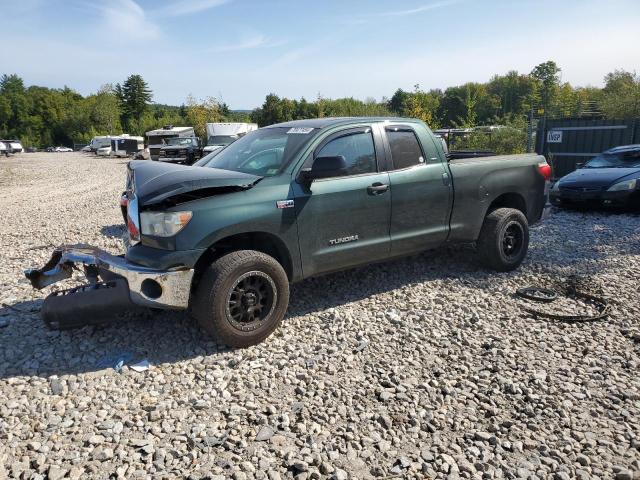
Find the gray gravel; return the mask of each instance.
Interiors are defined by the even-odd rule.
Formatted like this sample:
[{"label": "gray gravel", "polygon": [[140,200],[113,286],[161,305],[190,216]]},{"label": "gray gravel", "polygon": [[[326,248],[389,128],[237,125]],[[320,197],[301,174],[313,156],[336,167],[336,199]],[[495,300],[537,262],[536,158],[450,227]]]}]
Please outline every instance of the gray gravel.
[{"label": "gray gravel", "polygon": [[[22,277],[22,268],[42,265],[54,244],[87,242],[118,253],[123,228],[117,202],[124,183],[125,162],[74,154],[27,154],[0,160],[0,305],[0,407],[0,478],[191,478],[284,479],[399,477],[412,478],[640,478],[640,217],[626,214],[558,212],[545,223],[532,229],[531,253],[520,271],[501,275],[479,269],[469,248],[453,248],[303,282],[293,287],[290,310],[280,331],[259,346],[235,351],[218,346],[181,313],[133,312],[125,322],[59,333],[46,330],[36,313],[47,292],[35,292]],[[614,302],[610,320],[571,326],[526,317],[512,294],[517,287],[559,281],[576,273]],[[126,353],[153,364],[147,372],[102,368],[101,360]],[[565,300],[564,309],[588,308]]]}]

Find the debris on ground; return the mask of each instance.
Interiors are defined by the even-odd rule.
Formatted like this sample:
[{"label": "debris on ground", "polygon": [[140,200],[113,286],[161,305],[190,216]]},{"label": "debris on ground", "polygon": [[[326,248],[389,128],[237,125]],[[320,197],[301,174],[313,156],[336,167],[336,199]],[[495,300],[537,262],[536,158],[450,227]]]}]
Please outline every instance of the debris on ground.
[{"label": "debris on ground", "polygon": [[522,288],[516,290],[516,295],[522,298],[535,302],[550,304],[558,299],[559,295],[565,296],[564,297],[581,303],[583,307],[592,308],[595,313],[587,314],[581,314],[561,313],[560,311],[542,310],[530,307],[529,304],[521,305],[522,310],[534,316],[567,323],[576,323],[589,322],[606,319],[609,314],[610,309],[608,300],[600,296],[594,294],[587,291],[589,283],[584,278],[580,278],[576,276],[571,276],[563,282],[556,282],[556,289],[533,286]]},{"label": "debris on ground", "polygon": [[146,359],[141,360],[141,361],[131,364],[128,365],[129,368],[137,372],[142,372],[148,370],[150,367],[150,362]]}]

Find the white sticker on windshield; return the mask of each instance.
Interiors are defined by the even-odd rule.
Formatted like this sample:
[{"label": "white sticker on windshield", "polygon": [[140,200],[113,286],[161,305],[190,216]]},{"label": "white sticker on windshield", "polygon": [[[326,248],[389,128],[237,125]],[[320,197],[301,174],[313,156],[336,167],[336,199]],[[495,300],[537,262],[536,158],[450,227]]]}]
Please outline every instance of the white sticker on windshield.
[{"label": "white sticker on windshield", "polygon": [[292,127],[294,128],[290,128],[287,132],[287,134],[307,134],[314,130],[312,129],[314,128],[302,127]]}]

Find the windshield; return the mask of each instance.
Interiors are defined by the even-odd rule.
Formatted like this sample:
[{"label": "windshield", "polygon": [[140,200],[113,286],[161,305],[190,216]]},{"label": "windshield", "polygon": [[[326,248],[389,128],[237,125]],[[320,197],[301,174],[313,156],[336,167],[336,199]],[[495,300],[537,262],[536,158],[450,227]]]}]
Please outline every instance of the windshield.
[{"label": "windshield", "polygon": [[585,163],[584,168],[627,168],[640,167],[640,150],[632,151],[616,153],[604,153],[599,155]]},{"label": "windshield", "polygon": [[228,145],[239,138],[238,135],[219,135],[215,136],[209,136],[207,145],[224,145],[224,146]]},{"label": "windshield", "polygon": [[165,144],[171,146],[188,146],[193,144],[195,139],[191,138],[179,138],[175,137],[177,138],[169,138],[165,140]]},{"label": "windshield", "polygon": [[273,127],[256,130],[247,134],[220,151],[206,166],[210,168],[216,168],[263,176],[273,176],[278,174],[309,142],[317,133],[318,129],[303,128]]},{"label": "windshield", "polygon": [[211,152],[204,156],[192,165],[195,166],[199,166],[204,167],[208,166],[209,162],[222,151],[222,148],[217,148],[217,149]]}]

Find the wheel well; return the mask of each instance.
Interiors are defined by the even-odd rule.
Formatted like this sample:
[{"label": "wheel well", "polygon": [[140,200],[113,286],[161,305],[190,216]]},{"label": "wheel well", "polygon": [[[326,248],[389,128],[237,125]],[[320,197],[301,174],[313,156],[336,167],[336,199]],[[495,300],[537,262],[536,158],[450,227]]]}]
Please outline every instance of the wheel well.
[{"label": "wheel well", "polygon": [[293,271],[293,264],[288,250],[283,241],[274,235],[264,232],[249,232],[230,236],[219,240],[208,249],[198,260],[195,265],[196,277],[207,267],[218,258],[230,252],[240,250],[255,250],[266,254],[272,257],[279,262],[285,271],[290,281],[292,279]]},{"label": "wheel well", "polygon": [[488,209],[487,214],[499,208],[513,208],[519,210],[527,217],[527,212],[526,203],[524,199],[520,194],[516,193],[504,193],[493,200]]}]

